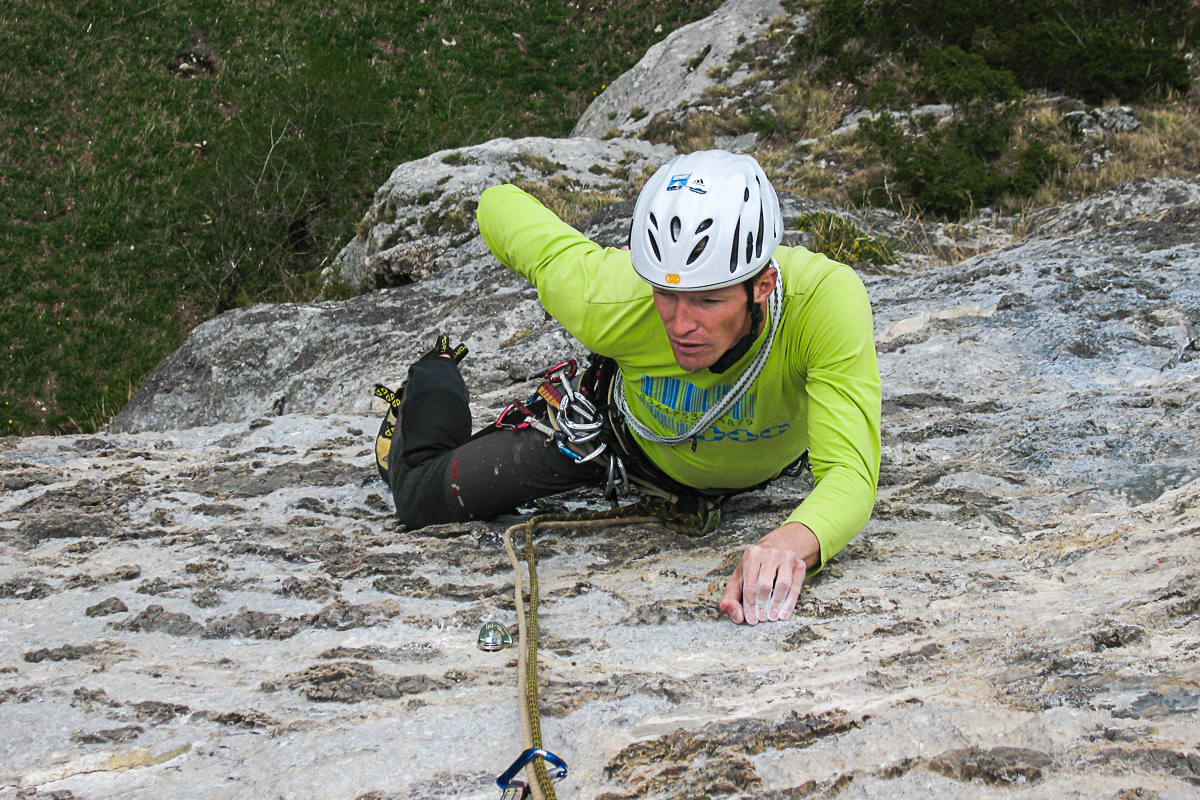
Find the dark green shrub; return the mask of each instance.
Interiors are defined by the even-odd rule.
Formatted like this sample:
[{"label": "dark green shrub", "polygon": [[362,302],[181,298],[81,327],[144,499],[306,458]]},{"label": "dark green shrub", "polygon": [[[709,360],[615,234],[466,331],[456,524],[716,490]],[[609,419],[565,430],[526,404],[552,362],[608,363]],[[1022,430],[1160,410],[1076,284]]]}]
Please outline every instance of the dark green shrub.
[{"label": "dark green shrub", "polygon": [[982,56],[964,51],[954,45],[942,48],[930,48],[922,52],[920,60],[923,72],[922,77],[916,81],[916,90],[928,100],[948,103],[961,113],[975,106],[984,106],[1011,101],[1020,95],[1020,88],[1010,72],[991,68]]},{"label": "dark green shrub", "polygon": [[825,0],[816,8],[812,33],[795,51],[800,59],[822,58],[824,76],[863,84],[864,76],[880,56],[897,56],[926,68],[923,57],[952,47],[983,60],[990,69],[1009,72],[1020,87],[1028,91],[1043,89],[1061,92],[1097,105],[1114,98],[1128,103],[1188,90],[1190,82],[1182,53],[1200,32],[1200,12],[1191,0],[1013,0],[1003,3],[986,0],[957,0],[951,3],[922,0]]},{"label": "dark green shrub", "polygon": [[860,129],[864,139],[872,145],[887,164],[887,193],[872,192],[867,202],[900,205],[911,203],[924,212],[956,220],[976,209],[992,205],[1003,196],[1028,197],[1062,165],[1045,144],[1035,143],[1019,147],[1010,146],[1013,114],[1005,112],[964,117],[939,127],[931,117],[916,121],[914,135],[905,132],[896,119],[886,114],[875,120],[863,122]]}]

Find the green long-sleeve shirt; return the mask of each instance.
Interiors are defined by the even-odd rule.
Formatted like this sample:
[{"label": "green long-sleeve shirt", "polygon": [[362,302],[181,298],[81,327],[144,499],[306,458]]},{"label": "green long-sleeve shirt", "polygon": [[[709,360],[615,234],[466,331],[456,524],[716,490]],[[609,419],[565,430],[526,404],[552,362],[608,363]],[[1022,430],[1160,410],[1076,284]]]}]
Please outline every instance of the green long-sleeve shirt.
[{"label": "green long-sleeve shirt", "polygon": [[[874,504],[879,469],[881,394],[870,307],[865,288],[852,269],[802,248],[778,247],[775,253],[785,290],[778,334],[763,370],[742,399],[701,436],[694,452],[690,442],[673,447],[638,440],[641,447],[665,473],[682,484],[703,489],[744,488],[774,477],[808,447],[816,487],[787,518],[811,528],[820,543],[822,563],[841,549],[867,522]],[[488,188],[482,195],[476,216],[484,240],[499,262],[532,281],[546,310],[589,350],[615,359],[621,369],[629,410],[650,429],[662,435],[680,435],[732,386],[766,339],[762,334],[746,355],[722,374],[684,372],[676,363],[649,287],[633,270],[628,251],[600,247],[563,222],[532,197],[511,184]]]}]

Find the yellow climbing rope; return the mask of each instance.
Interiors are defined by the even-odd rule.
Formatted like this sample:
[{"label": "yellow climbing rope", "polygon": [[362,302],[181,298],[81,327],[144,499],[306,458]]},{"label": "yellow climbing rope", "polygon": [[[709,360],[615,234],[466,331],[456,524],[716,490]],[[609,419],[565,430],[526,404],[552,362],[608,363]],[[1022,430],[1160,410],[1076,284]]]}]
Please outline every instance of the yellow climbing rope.
[{"label": "yellow climbing rope", "polygon": [[[504,544],[514,570],[514,593],[520,641],[518,656],[518,685],[522,696],[521,713],[524,748],[542,748],[540,712],[538,702],[537,661],[538,635],[538,581],[533,543],[536,530],[540,528],[596,528],[622,524],[646,523],[660,521],[658,516],[632,516],[645,507],[641,502],[627,507],[601,512],[578,512],[570,514],[547,514],[535,516],[526,522],[507,528],[504,533]],[[535,800],[557,800],[544,761],[539,758],[530,762],[534,779],[527,781]],[[529,573],[529,605],[527,618],[523,595],[521,567],[512,543],[513,533],[524,529],[524,554]]]}]

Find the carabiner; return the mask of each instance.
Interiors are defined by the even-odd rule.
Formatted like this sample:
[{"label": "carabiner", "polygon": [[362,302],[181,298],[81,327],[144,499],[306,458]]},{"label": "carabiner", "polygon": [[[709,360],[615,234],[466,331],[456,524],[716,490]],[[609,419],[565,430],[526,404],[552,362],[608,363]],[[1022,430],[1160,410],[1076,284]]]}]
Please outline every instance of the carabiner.
[{"label": "carabiner", "polygon": [[576,423],[565,419],[559,419],[560,425],[566,429],[575,432],[590,433],[594,431],[598,432],[602,430],[603,426],[602,421]]},{"label": "carabiner", "polygon": [[548,751],[540,748],[531,748],[522,752],[508,769],[495,780],[500,789],[507,789],[509,784],[519,771],[525,767],[534,757],[541,757],[556,769],[549,777],[557,780],[566,777],[568,770],[566,762]]},{"label": "carabiner", "polygon": [[[499,415],[494,426],[501,429],[519,429],[529,425],[529,421],[533,416],[521,401],[514,401],[507,406]],[[519,412],[525,415],[526,420],[520,423],[515,424],[511,423],[505,423],[505,418],[513,411]]]},{"label": "carabiner", "polygon": [[559,422],[567,435],[569,441],[573,444],[582,444],[601,436],[602,430],[578,432],[572,427],[567,425],[562,425],[562,421]]},{"label": "carabiner", "polygon": [[597,413],[596,407],[580,392],[576,392],[573,396],[573,400],[578,407],[577,411],[586,417],[590,420],[594,420]]},{"label": "carabiner", "polygon": [[564,394],[570,397],[574,394],[571,384],[571,378],[561,372],[554,374],[551,378],[551,380],[558,381],[563,388]]},{"label": "carabiner", "polygon": [[591,460],[597,457],[607,449],[607,444],[602,443],[590,453],[585,456],[577,458],[577,463],[583,463]]},{"label": "carabiner", "polygon": [[569,368],[569,377],[574,379],[577,369],[577,363],[572,359],[568,359],[548,369],[542,370],[536,370],[527,375],[526,380],[532,380],[536,378],[549,379],[553,373],[565,367]]},{"label": "carabiner", "polygon": [[572,359],[568,359],[550,368],[543,373],[544,378],[548,380],[553,379],[556,373],[566,368],[567,372],[566,378],[569,380],[574,378],[577,372],[577,362]]},{"label": "carabiner", "polygon": [[577,463],[581,462],[581,457],[573,451],[561,440],[556,437],[555,442],[559,450],[565,455]]}]

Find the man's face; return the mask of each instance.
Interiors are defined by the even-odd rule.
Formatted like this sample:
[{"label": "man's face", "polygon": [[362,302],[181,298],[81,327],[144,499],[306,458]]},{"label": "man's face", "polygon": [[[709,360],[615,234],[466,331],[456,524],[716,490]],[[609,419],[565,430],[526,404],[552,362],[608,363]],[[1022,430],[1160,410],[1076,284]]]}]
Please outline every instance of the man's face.
[{"label": "man's face", "polygon": [[674,291],[657,288],[653,289],[653,300],[667,333],[674,357],[681,368],[688,372],[698,372],[714,364],[728,349],[749,332],[751,324],[746,290],[741,284],[709,291]]}]

